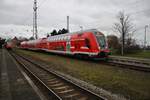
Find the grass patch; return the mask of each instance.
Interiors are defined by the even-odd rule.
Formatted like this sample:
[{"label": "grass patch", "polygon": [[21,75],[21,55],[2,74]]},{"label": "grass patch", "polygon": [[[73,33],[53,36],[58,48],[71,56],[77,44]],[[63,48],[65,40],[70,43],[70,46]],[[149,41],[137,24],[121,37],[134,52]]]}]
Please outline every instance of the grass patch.
[{"label": "grass patch", "polygon": [[32,57],[38,60],[43,61],[48,64],[54,66],[49,66],[53,68],[55,68],[54,69],[70,75],[85,81],[112,92],[115,93],[123,95],[126,97],[131,99],[132,100],[150,100],[150,73],[141,72],[128,69],[124,69],[117,67],[112,67],[105,65],[97,63],[86,61],[85,61],[74,59],[69,58],[56,55],[51,55],[47,53],[40,53],[29,51],[21,50],[17,50],[18,53],[24,54]]},{"label": "grass patch", "polygon": [[[130,53],[126,54],[128,53],[124,54],[124,56],[130,57],[143,58],[150,59],[150,50],[142,51],[144,50],[138,50],[140,51],[136,51],[135,53]],[[120,54],[112,53],[112,55],[116,55],[121,56]]]},{"label": "grass patch", "polygon": [[133,57],[142,58],[146,58],[150,59],[150,51],[146,50],[148,51],[143,51],[133,54],[126,54],[125,56]]}]

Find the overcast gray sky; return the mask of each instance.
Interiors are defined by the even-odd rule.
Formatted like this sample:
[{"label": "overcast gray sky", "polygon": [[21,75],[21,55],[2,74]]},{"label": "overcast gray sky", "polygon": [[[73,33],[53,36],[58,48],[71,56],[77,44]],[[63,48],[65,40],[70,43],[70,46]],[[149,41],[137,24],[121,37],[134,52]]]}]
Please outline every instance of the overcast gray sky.
[{"label": "overcast gray sky", "polygon": [[[149,26],[147,30],[147,41],[150,45],[150,0],[37,0],[38,2],[38,26],[39,36],[42,37],[48,32],[52,31],[54,28],[58,30],[64,27],[66,27],[66,15],[70,16],[70,30],[73,31],[78,31],[80,30],[80,26],[83,26],[83,29],[97,28],[101,31],[106,35],[113,34],[120,35],[118,34],[113,32],[112,29],[113,23],[117,21],[116,16],[119,11],[123,11],[128,14],[130,14],[132,20],[137,30],[137,31],[134,35],[134,36],[138,41],[139,42],[143,43],[144,35],[144,26],[148,24]],[[7,37],[20,36],[24,36],[28,37],[32,36],[32,24],[33,4],[33,0],[0,0],[0,36]]]}]

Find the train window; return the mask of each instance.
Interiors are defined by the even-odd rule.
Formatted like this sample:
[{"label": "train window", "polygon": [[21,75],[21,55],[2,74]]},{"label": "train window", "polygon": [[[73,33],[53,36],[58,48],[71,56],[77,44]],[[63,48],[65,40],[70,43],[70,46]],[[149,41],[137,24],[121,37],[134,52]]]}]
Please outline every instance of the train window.
[{"label": "train window", "polygon": [[66,40],[66,36],[64,36],[64,40]]},{"label": "train window", "polygon": [[63,36],[63,40],[65,40],[66,36]]},{"label": "train window", "polygon": [[96,37],[100,47],[102,48],[100,49],[105,49],[106,45],[105,37],[102,35],[96,35]]},{"label": "train window", "polygon": [[66,36],[64,36],[64,40],[66,40]]},{"label": "train window", "polygon": [[65,40],[67,40],[67,36],[65,36]]},{"label": "train window", "polygon": [[62,40],[64,40],[64,37],[62,37]]},{"label": "train window", "polygon": [[69,36],[66,36],[67,41],[69,38]]},{"label": "train window", "polygon": [[85,46],[89,48],[90,48],[90,40],[86,38],[85,41]]},{"label": "train window", "polygon": [[64,40],[64,37],[62,37],[62,40]]},{"label": "train window", "polygon": [[58,37],[58,40],[60,40],[60,37]]},{"label": "train window", "polygon": [[62,40],[62,37],[60,37],[60,40]]},{"label": "train window", "polygon": [[64,40],[64,36],[61,36],[61,39]]},{"label": "train window", "polygon": [[46,39],[49,41],[50,41],[50,38]]},{"label": "train window", "polygon": [[67,40],[70,40],[70,36],[67,36]]}]

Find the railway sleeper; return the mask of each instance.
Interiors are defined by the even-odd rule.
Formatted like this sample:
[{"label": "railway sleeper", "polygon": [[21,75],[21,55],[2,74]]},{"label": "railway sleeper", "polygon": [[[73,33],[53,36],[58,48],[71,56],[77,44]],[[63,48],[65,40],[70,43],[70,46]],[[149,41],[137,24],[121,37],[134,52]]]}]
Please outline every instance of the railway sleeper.
[{"label": "railway sleeper", "polygon": [[66,99],[70,99],[74,98],[75,100],[79,98],[79,95],[81,98],[81,94],[79,93],[74,93],[72,94],[68,94],[65,96],[63,97]]},{"label": "railway sleeper", "polygon": [[50,77],[46,77],[46,74],[45,77],[38,75],[41,79],[46,81],[50,79]]},{"label": "railway sleeper", "polygon": [[66,90],[70,88],[70,86],[64,85],[65,86],[57,87],[51,87],[55,90],[62,91],[62,90]]},{"label": "railway sleeper", "polygon": [[62,95],[63,97],[63,95],[72,94],[78,91],[74,90],[76,89],[70,88],[66,88],[68,89],[56,90],[58,94]]},{"label": "railway sleeper", "polygon": [[59,84],[50,85],[53,87],[63,86],[65,84],[63,83],[57,83]]},{"label": "railway sleeper", "polygon": [[48,81],[48,84],[51,85],[57,84],[61,82],[58,80],[54,80],[52,81]]},{"label": "railway sleeper", "polygon": [[51,78],[46,81],[49,82],[56,81],[58,79],[56,78]]},{"label": "railway sleeper", "polygon": [[74,89],[66,89],[68,90],[57,92],[60,94],[62,94],[70,92],[75,91]]}]

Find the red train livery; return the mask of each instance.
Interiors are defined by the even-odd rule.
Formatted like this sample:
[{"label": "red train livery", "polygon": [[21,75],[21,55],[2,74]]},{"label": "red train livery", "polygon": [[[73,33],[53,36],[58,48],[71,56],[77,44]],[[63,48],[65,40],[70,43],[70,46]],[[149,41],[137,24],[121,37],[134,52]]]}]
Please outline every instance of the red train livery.
[{"label": "red train livery", "polygon": [[108,50],[108,46],[106,41],[105,38],[104,34],[95,29],[91,29],[93,30],[89,30],[78,32],[70,33],[58,35],[47,37],[49,38],[45,38],[34,40],[21,42],[21,43],[20,47],[22,48],[36,50],[44,50],[50,52],[63,54],[76,55],[84,56],[94,58],[107,58],[110,51]]},{"label": "red train livery", "polygon": [[13,47],[13,43],[11,42],[7,42],[5,43],[5,47],[7,50],[11,50]]}]

